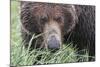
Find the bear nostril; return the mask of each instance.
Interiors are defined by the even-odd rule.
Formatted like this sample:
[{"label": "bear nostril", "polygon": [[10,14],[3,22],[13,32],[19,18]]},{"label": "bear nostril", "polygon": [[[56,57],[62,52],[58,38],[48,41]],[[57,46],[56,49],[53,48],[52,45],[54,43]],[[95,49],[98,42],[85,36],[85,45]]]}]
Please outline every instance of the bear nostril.
[{"label": "bear nostril", "polygon": [[50,38],[48,42],[48,48],[54,50],[58,50],[60,47],[60,41],[55,38],[57,37],[54,36],[50,37]]}]

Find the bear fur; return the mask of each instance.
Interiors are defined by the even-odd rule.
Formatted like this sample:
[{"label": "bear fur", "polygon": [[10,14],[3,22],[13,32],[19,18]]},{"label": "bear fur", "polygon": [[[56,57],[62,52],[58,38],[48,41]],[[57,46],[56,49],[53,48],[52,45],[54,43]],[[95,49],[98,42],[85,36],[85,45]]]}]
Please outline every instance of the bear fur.
[{"label": "bear fur", "polygon": [[[80,5],[60,4],[44,3],[23,1],[21,3],[21,19],[22,27],[21,25],[22,38],[25,43],[25,47],[27,47],[29,42],[32,37],[32,36],[35,32],[36,35],[43,33],[45,31],[49,30],[48,26],[49,27],[54,28],[58,30],[57,32],[58,32],[58,39],[62,45],[63,42],[64,43],[68,42],[68,43],[72,42],[75,45],[77,45],[77,47],[80,51],[81,50],[85,48],[89,49],[89,55],[91,56],[95,56],[95,6],[84,5]],[[43,43],[45,38],[44,37],[48,35],[45,35],[44,35],[39,37],[34,40],[33,41],[31,47],[33,49],[35,45],[34,46],[34,42],[38,41],[37,42],[36,48],[40,47],[41,45],[42,43],[42,45],[42,47],[44,47],[48,45],[47,42],[45,46],[43,45],[46,43]],[[59,39],[60,37],[60,41]]]}]

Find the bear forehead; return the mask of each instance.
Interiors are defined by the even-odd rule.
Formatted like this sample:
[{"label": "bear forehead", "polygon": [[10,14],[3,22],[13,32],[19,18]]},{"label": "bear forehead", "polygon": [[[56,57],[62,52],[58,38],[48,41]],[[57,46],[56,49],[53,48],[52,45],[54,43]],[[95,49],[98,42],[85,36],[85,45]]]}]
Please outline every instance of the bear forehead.
[{"label": "bear forehead", "polygon": [[34,6],[33,12],[38,15],[39,14],[40,15],[45,13],[46,14],[52,15],[57,14],[62,14],[62,8],[59,6],[53,6],[53,7],[45,5],[37,5],[39,6]]},{"label": "bear forehead", "polygon": [[[72,9],[72,5],[67,5],[64,7],[63,5],[57,4],[47,4],[43,3],[45,4],[37,4],[31,8],[33,8],[33,13],[36,15],[41,15],[48,14],[50,17],[50,15],[53,16],[58,16],[61,15],[59,16],[63,15],[64,11],[63,13],[63,9],[67,9],[67,12],[70,12],[70,9]],[[66,8],[66,6],[67,6],[67,7]]]}]

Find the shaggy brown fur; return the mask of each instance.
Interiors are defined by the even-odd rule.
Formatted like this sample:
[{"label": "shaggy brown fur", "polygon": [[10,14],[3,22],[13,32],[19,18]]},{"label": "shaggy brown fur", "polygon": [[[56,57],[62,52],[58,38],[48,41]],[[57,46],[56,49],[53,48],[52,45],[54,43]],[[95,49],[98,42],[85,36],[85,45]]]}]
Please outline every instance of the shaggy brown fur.
[{"label": "shaggy brown fur", "polygon": [[[73,42],[79,49],[83,49],[85,48],[89,49],[89,55],[91,56],[95,56],[95,7],[93,6],[77,5],[72,5],[58,4],[46,3],[42,3],[30,2],[22,1],[21,4],[21,13],[22,33],[22,37],[25,42],[26,47],[27,47],[30,40],[34,32],[36,34],[45,33],[45,34],[42,36],[34,40],[33,39],[33,43],[31,47],[34,48],[34,46],[36,46],[36,48],[41,46],[47,48],[51,37],[54,36],[55,36],[55,41],[58,41],[58,42],[54,44],[60,44],[60,46],[61,48],[61,44],[67,42]],[[37,44],[35,45],[34,44],[37,40]],[[55,42],[54,41],[50,41],[53,42]],[[45,32],[47,32],[46,34]],[[50,44],[52,44],[51,42]],[[58,47],[59,45],[58,46],[55,47]]]}]

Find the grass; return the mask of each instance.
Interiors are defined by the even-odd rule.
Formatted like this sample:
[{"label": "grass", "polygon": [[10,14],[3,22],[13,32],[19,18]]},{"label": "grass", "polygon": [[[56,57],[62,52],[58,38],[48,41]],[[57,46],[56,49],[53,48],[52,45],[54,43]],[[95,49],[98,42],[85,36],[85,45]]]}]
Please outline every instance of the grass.
[{"label": "grass", "polygon": [[[88,56],[89,58],[87,50],[84,50],[86,49],[77,52],[77,50],[75,47],[74,48],[72,43],[68,44],[64,44],[62,48],[63,49],[61,49],[54,53],[52,53],[49,51],[45,49],[35,49],[31,51],[29,51],[29,50],[30,46],[29,47],[28,49],[26,49],[22,46],[25,45],[20,41],[22,41],[21,37],[20,28],[21,25],[20,20],[20,9],[19,5],[20,5],[18,1],[11,1],[11,66],[27,65],[33,65],[44,64],[48,64],[63,63],[68,63],[77,62],[81,62],[88,61]],[[34,40],[37,36],[33,36],[31,40]],[[84,54],[80,54],[79,56],[78,52],[84,52]],[[30,40],[29,46],[30,44],[31,46],[31,41]]]}]

